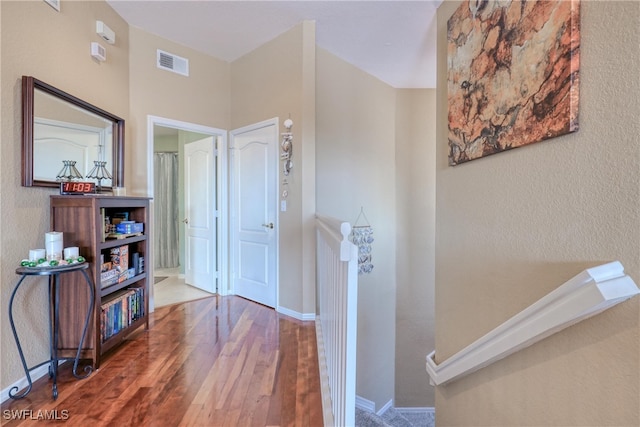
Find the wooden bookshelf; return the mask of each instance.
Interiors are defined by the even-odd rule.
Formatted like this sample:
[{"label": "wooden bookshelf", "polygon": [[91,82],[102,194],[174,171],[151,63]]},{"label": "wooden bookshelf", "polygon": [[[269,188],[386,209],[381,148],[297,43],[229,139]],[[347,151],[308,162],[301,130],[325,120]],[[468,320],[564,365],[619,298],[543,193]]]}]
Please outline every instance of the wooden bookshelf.
[{"label": "wooden bookshelf", "polygon": [[[149,282],[146,265],[134,271],[118,272],[123,275],[114,283],[103,285],[101,276],[103,263],[111,261],[111,251],[115,248],[127,247],[129,268],[134,268],[131,260],[136,253],[139,261],[136,266],[140,267],[140,259],[145,260],[149,252],[147,234],[149,199],[140,197],[120,197],[105,195],[56,195],[50,197],[51,221],[51,230],[63,232],[64,247],[78,246],[81,257],[85,257],[90,266],[87,272],[92,280],[95,292],[95,300],[92,320],[81,354],[81,359],[91,359],[95,369],[99,368],[101,359],[104,354],[118,345],[128,336],[140,327],[149,328]],[[74,357],[78,347],[89,299],[89,291],[82,275],[74,272],[68,279],[73,282],[60,288],[59,351],[61,357]],[[103,341],[102,306],[112,300],[115,294],[124,290],[142,288],[143,300],[141,305],[142,313],[137,312],[135,318],[121,328],[119,332]],[[144,224],[144,231],[111,239],[105,225],[105,218],[124,214],[132,221]]]}]

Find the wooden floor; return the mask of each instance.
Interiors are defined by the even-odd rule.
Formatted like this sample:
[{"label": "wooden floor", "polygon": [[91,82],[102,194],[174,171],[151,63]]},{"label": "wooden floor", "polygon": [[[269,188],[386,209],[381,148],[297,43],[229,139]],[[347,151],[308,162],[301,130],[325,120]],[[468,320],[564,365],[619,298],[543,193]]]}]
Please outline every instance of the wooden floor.
[{"label": "wooden floor", "polygon": [[[138,332],[113,352],[89,378],[79,381],[72,376],[68,363],[62,366],[58,381],[59,395],[56,401],[52,400],[50,379],[46,376],[36,382],[30,394],[21,400],[9,400],[2,405],[2,426],[47,425],[52,422],[35,421],[38,416],[57,417],[66,426],[229,426],[322,426],[322,409],[315,334],[313,322],[303,322],[278,314],[273,310],[238,297],[214,297],[159,308],[152,314],[150,330]],[[9,419],[21,416],[27,420]]]}]

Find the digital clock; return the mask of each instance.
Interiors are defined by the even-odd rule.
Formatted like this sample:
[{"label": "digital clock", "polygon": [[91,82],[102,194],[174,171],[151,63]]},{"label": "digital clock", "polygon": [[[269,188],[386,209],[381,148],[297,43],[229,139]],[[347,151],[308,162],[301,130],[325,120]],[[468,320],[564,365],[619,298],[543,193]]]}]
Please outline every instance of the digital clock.
[{"label": "digital clock", "polygon": [[92,194],[96,192],[96,184],[93,182],[62,182],[60,188],[60,194],[70,195],[71,194]]}]

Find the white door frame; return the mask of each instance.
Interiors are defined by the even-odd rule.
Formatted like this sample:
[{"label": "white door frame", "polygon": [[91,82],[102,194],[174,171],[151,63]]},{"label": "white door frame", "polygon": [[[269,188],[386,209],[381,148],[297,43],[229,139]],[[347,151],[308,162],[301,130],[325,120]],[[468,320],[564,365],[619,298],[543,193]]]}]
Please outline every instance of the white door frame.
[{"label": "white door frame", "polygon": [[[150,198],[154,196],[154,125],[214,136],[214,140],[222,141],[218,146],[217,167],[217,202],[220,210],[219,227],[217,238],[217,263],[219,267],[219,282],[218,291],[221,296],[229,294],[228,265],[228,244],[229,240],[228,233],[228,184],[227,180],[228,160],[227,155],[228,147],[226,130],[166,118],[147,115],[147,193]],[[153,227],[154,222],[153,215],[153,198],[150,202],[150,221]],[[149,248],[153,248],[153,233],[149,233]],[[153,291],[150,301],[150,312],[154,309]],[[147,264],[147,273],[153,272],[153,264]],[[147,262],[153,261],[153,257],[147,257]],[[149,282],[154,278],[148,277]]]},{"label": "white door frame", "polygon": [[[234,141],[235,135],[273,125],[275,130],[275,139],[277,146],[275,151],[276,179],[276,196],[274,201],[276,214],[275,223],[275,227],[276,231],[275,240],[276,251],[274,264],[276,281],[276,303],[274,309],[278,310],[279,306],[279,293],[280,289],[279,272],[279,256],[280,252],[279,247],[279,211],[280,213],[279,204],[280,174],[280,168],[279,129],[279,118],[275,117],[261,122],[256,123],[233,130],[229,132],[229,151],[234,150],[230,148],[235,146]],[[231,187],[234,181],[234,161],[230,159],[229,164],[229,200],[230,212],[229,218],[232,222],[239,216],[235,210],[235,188]],[[230,234],[229,239],[229,250],[230,256],[235,256],[236,251],[231,247],[237,243]],[[235,294],[233,280],[228,281],[230,293]],[[230,266],[236,265],[235,261],[230,259]],[[231,274],[238,274],[235,271]],[[229,155],[232,157],[233,153]]]}]

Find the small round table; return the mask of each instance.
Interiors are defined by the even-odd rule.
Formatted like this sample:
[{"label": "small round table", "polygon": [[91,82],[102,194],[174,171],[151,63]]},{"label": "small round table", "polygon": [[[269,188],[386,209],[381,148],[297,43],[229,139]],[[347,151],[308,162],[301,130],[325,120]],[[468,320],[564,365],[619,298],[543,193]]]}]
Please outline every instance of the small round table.
[{"label": "small round table", "polygon": [[[88,377],[94,369],[89,365],[84,368],[86,374],[82,376],[77,374],[77,370],[81,352],[93,310],[94,302],[94,289],[91,280],[86,271],[89,265],[86,261],[68,265],[53,267],[21,267],[16,269],[16,274],[21,276],[12,293],[9,303],[9,320],[29,386],[22,393],[16,394],[19,389],[16,385],[9,392],[9,397],[16,399],[24,398],[32,389],[32,382],[30,371],[43,365],[49,364],[49,376],[53,381],[52,391],[53,399],[57,399],[58,394],[57,385],[58,361],[74,360],[73,374],[76,378],[81,379]],[[53,283],[49,287],[49,305],[50,359],[29,368],[26,363],[22,348],[16,330],[13,318],[13,301],[19,287],[27,276],[53,276]],[[60,283],[60,275],[79,270],[84,276],[90,292],[90,302],[82,334],[75,357],[58,358],[59,299]]]}]

